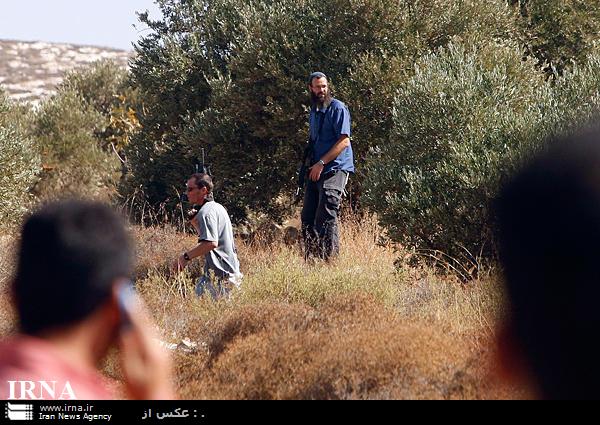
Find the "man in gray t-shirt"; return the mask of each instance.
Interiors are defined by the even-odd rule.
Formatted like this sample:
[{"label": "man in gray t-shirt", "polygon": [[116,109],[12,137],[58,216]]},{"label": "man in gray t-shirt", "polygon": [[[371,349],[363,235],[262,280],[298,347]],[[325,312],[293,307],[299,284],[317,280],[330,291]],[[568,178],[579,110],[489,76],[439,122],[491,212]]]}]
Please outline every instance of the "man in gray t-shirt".
[{"label": "man in gray t-shirt", "polygon": [[226,209],[220,204],[212,200],[213,181],[208,174],[196,173],[190,177],[187,183],[187,194],[190,202],[201,206],[199,212],[191,221],[199,236],[198,243],[195,247],[179,256],[173,263],[173,269],[182,270],[194,258],[204,255],[205,259],[204,275],[200,279],[196,286],[196,293],[200,296],[207,290],[214,299],[228,294],[234,286],[240,288],[242,276],[240,272],[231,222]]}]

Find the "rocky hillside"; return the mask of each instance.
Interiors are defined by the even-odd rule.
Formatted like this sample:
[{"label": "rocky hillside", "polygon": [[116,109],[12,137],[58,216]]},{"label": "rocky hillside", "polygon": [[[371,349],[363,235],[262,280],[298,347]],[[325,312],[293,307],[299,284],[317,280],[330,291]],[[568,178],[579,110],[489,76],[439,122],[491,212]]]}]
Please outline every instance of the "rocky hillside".
[{"label": "rocky hillside", "polygon": [[132,53],[128,51],[99,47],[40,42],[27,42],[4,40],[0,40],[0,85],[13,100],[25,101],[37,104],[39,100],[52,94],[66,72],[78,67],[102,59],[111,59],[126,67],[129,58]]}]

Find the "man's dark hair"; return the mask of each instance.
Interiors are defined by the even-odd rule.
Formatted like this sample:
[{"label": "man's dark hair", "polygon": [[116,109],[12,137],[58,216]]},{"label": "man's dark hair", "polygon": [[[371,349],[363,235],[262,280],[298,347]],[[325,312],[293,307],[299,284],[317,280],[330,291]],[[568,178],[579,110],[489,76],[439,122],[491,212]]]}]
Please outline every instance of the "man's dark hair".
[{"label": "man's dark hair", "polygon": [[327,76],[324,73],[317,71],[310,74],[309,79],[308,81],[311,86],[312,84],[314,79],[323,78],[327,79],[328,80]]},{"label": "man's dark hair", "polygon": [[600,348],[595,339],[600,328],[600,206],[600,133],[593,131],[553,143],[551,148],[527,166],[502,190],[496,204],[496,213],[498,218],[500,253],[504,269],[510,304],[510,325],[517,343],[522,349],[537,385],[545,398],[600,398],[600,367],[598,363]]},{"label": "man's dark hair", "polygon": [[208,193],[212,193],[214,187],[213,184],[212,178],[208,174],[202,173],[195,173],[189,178],[194,179],[194,180],[196,184],[199,188],[203,187],[207,188],[208,192]]},{"label": "man's dark hair", "polygon": [[108,206],[97,202],[70,200],[47,205],[27,219],[23,226],[16,274],[13,286],[22,332],[34,335],[44,331],[72,325],[84,319],[110,298],[114,279],[130,277],[132,269],[132,259],[131,244],[122,219]]}]

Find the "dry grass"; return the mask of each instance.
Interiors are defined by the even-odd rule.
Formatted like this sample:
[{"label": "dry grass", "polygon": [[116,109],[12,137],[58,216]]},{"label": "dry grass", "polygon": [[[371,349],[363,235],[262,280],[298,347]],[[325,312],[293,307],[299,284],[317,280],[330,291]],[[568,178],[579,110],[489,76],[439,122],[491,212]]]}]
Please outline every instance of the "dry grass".
[{"label": "dry grass", "polygon": [[481,384],[472,367],[474,354],[467,344],[456,344],[456,340],[423,323],[406,323],[393,309],[384,307],[369,296],[357,293],[325,300],[317,309],[304,304],[262,303],[228,312],[212,332],[207,344],[207,352],[193,357],[179,358],[178,373],[182,396],[188,398],[279,399],[430,398],[479,398],[483,396]]},{"label": "dry grass", "polygon": [[[194,245],[196,238],[168,227],[132,228],[138,244],[137,287],[153,313],[163,339],[175,343],[187,337],[200,345],[195,353],[174,352],[177,385],[181,398],[339,399],[388,398],[517,398],[525,395],[520,391],[500,385],[488,372],[492,362],[494,330],[502,315],[503,297],[500,283],[493,273],[465,286],[452,276],[442,277],[425,268],[397,270],[393,263],[402,253],[390,245],[377,245],[382,235],[373,218],[358,222],[347,220],[342,227],[342,247],[339,259],[331,264],[317,262],[306,264],[297,245],[289,246],[281,242],[267,244],[255,239],[252,244],[239,243],[238,250],[245,278],[243,288],[228,301],[197,299],[193,293],[194,283],[202,271],[199,262],[179,276],[169,276],[168,265],[175,256]],[[104,371],[111,377],[119,377],[118,368],[109,360]],[[0,299],[2,311],[8,306],[4,294]],[[0,330],[4,334],[10,330],[9,326]]]}]

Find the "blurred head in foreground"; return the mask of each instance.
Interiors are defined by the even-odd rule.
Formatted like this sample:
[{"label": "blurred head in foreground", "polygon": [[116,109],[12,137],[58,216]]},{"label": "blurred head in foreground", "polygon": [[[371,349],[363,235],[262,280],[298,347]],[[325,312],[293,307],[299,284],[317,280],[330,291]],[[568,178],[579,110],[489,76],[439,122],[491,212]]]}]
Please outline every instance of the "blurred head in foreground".
[{"label": "blurred head in foreground", "polygon": [[598,363],[600,347],[595,340],[600,328],[600,215],[600,132],[589,131],[550,143],[549,148],[514,177],[502,190],[496,204],[496,212],[499,222],[499,244],[510,306],[509,318],[499,340],[500,354],[505,371],[514,376],[525,377],[540,397],[550,399],[581,398],[600,398],[600,367]]},{"label": "blurred head in foreground", "polygon": [[21,333],[0,343],[0,396],[9,399],[74,399],[90,399],[113,398],[97,368],[113,345],[120,345],[125,382],[129,395],[134,398],[171,398],[168,382],[168,360],[153,342],[148,318],[129,281],[133,260],[130,240],[122,220],[108,205],[89,201],[69,200],[46,205],[27,219],[23,226],[17,266],[12,288]]},{"label": "blurred head in foreground", "polygon": [[[132,271],[132,258],[129,239],[121,219],[106,205],[80,201],[66,201],[46,206],[30,217],[23,226],[17,271],[14,281],[14,292],[21,329],[26,334],[39,335],[77,324],[94,313],[112,298],[113,286],[118,280],[127,280]],[[116,316],[111,328],[116,332],[118,323]]]}]

